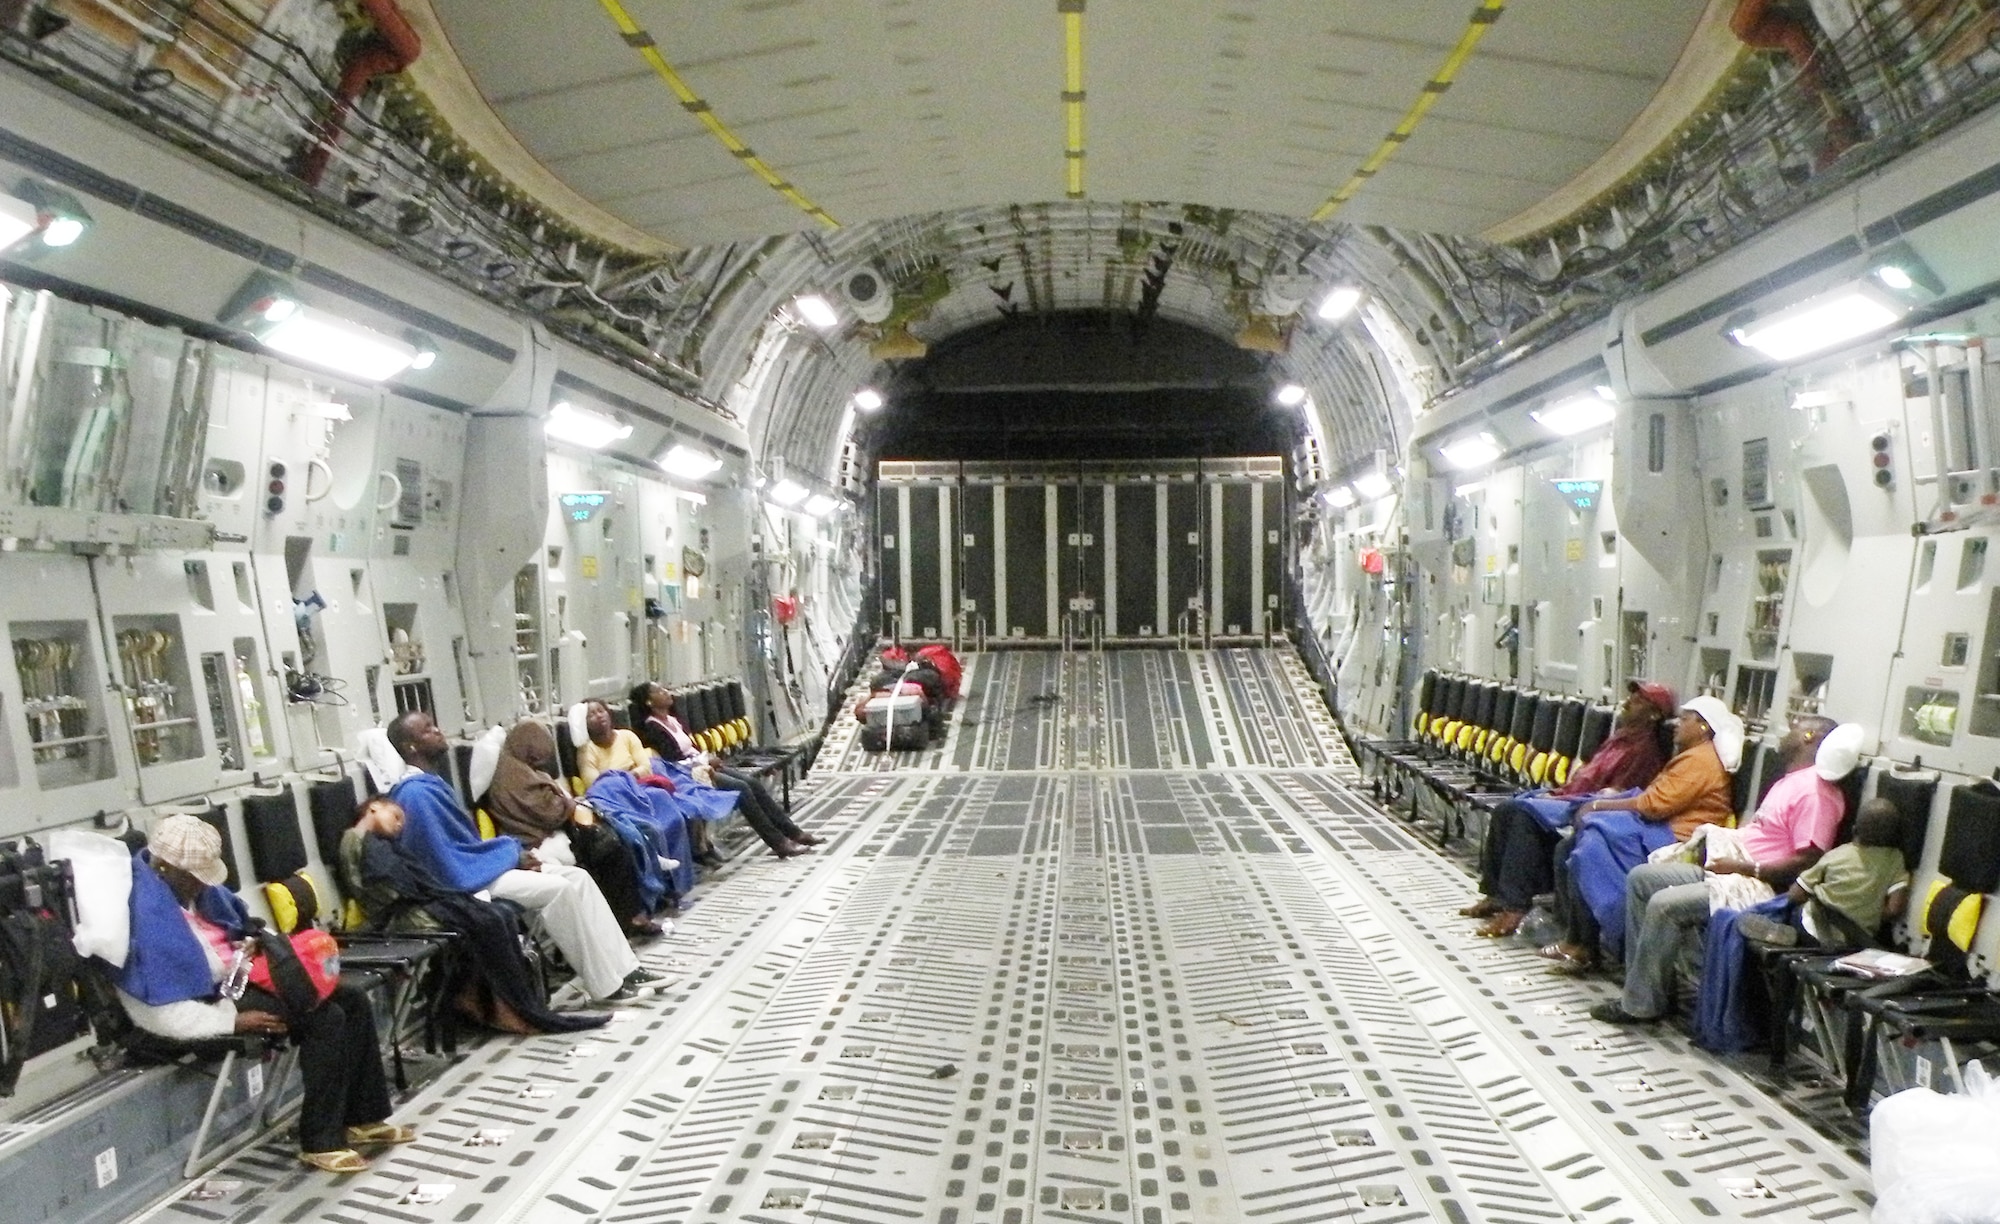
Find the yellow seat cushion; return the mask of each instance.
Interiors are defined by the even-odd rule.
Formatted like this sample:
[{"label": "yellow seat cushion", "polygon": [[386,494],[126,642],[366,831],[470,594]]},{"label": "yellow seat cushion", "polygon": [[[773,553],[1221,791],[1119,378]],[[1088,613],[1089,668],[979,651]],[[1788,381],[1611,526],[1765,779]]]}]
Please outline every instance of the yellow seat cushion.
[{"label": "yellow seat cushion", "polygon": [[1528,776],[1531,782],[1537,785],[1542,784],[1548,775],[1551,758],[1551,753],[1544,751],[1535,754],[1528,766]]},{"label": "yellow seat cushion", "polygon": [[497,828],[489,812],[483,808],[475,809],[475,820],[479,836],[483,839],[489,840],[498,836]]},{"label": "yellow seat cushion", "polygon": [[318,918],[320,910],[319,892],[316,884],[309,873],[302,870],[282,880],[264,884],[263,889],[276,929],[281,933],[288,935],[309,926]]},{"label": "yellow seat cushion", "polygon": [[1558,757],[1553,761],[1551,771],[1551,779],[1554,785],[1559,787],[1567,782],[1571,767],[1571,759]]}]

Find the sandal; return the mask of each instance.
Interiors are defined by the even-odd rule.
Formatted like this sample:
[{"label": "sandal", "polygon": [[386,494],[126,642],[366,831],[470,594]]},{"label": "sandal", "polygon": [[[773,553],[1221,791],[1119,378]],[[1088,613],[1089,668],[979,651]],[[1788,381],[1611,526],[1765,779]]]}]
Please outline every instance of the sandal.
[{"label": "sandal", "polygon": [[1497,902],[1490,897],[1482,897],[1475,902],[1458,910],[1459,916],[1470,918],[1489,918],[1501,912]]},{"label": "sandal", "polygon": [[325,1172],[337,1174],[351,1174],[365,1172],[368,1167],[367,1161],[352,1148],[319,1152],[299,1152],[299,1159],[305,1164]]},{"label": "sandal", "polygon": [[400,1144],[412,1142],[418,1137],[415,1127],[384,1122],[376,1122],[348,1127],[345,1132],[348,1142],[355,1145],[372,1144]]},{"label": "sandal", "polygon": [[1483,938],[1503,938],[1512,936],[1517,932],[1526,915],[1520,911],[1498,910],[1486,922],[1475,931],[1475,936]]}]

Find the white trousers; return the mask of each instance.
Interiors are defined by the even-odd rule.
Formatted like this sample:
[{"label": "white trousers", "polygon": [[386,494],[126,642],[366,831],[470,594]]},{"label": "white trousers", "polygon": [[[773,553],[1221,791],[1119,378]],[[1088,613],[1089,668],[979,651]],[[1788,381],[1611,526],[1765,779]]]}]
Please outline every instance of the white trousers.
[{"label": "white trousers", "polygon": [[539,871],[509,870],[488,885],[493,896],[515,902],[539,916],[548,933],[577,972],[579,981],[590,996],[600,999],[619,990],[626,976],[638,967],[638,961],[595,882],[582,868],[545,861]]}]

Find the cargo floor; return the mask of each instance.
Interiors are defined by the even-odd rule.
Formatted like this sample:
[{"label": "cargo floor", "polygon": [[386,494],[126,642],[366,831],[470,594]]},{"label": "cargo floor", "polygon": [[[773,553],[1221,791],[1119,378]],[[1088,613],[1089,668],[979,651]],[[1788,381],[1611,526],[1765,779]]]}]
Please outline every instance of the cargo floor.
[{"label": "cargo floor", "polygon": [[[223,1221],[979,1221],[1492,1221],[1865,1220],[1867,1170],[1732,1069],[1689,1049],[1677,1033],[1613,1031],[1582,1016],[1610,987],[1549,976],[1528,950],[1476,940],[1454,912],[1471,893],[1463,870],[1369,800],[1304,671],[1287,651],[1165,652],[997,652],[968,659],[967,695],[942,746],[904,758],[866,754],[840,722],[798,800],[803,821],[832,840],[805,860],[740,860],[703,889],[675,935],[646,954],[676,984],[594,1035],[487,1041],[399,1111],[425,1138],[345,1180],[304,1172],[275,1141],[238,1156],[215,1175],[222,1198],[161,1204],[149,1219]],[[450,1187],[441,1202],[404,1202],[419,1184]]]}]

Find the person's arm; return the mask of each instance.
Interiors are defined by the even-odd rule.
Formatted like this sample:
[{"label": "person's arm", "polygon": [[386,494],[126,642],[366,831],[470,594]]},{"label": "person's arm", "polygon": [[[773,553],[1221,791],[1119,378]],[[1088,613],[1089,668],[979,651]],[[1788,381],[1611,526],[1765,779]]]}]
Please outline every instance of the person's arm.
[{"label": "person's arm", "polygon": [[226,998],[210,1002],[191,1000],[155,1005],[145,1003],[119,990],[118,997],[135,1026],[152,1035],[175,1041],[192,1041],[227,1036],[237,1032],[238,1011],[234,1003]]},{"label": "person's arm", "polygon": [[1818,862],[1825,852],[1816,846],[1808,845],[1804,850],[1781,860],[1762,862],[1742,859],[1726,858],[1711,860],[1706,869],[1712,873],[1745,875],[1766,883],[1776,890],[1790,886],[1804,872]]},{"label": "person's arm", "polygon": [[604,770],[597,760],[599,751],[595,743],[586,741],[576,747],[576,756],[578,775],[586,790]]},{"label": "person's arm", "polygon": [[1909,878],[1905,876],[1890,886],[1885,898],[1884,907],[1884,916],[1891,920],[1900,919],[1907,910],[1911,892]]},{"label": "person's arm", "polygon": [[1644,791],[1635,796],[1594,799],[1579,808],[1579,815],[1610,811],[1632,811],[1648,822],[1657,823],[1666,821],[1690,807],[1706,792],[1707,784],[1702,772],[1694,762],[1691,751],[1678,756],[1661,771]]}]

